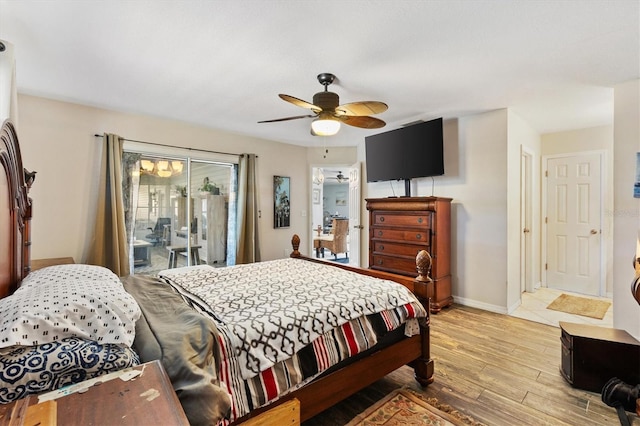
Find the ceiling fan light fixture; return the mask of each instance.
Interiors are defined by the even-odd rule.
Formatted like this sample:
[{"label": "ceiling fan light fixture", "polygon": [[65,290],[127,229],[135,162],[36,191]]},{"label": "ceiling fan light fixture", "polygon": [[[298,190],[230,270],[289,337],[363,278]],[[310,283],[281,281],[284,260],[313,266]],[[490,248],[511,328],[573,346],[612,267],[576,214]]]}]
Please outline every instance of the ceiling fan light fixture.
[{"label": "ceiling fan light fixture", "polygon": [[331,136],[337,134],[340,129],[340,122],[336,120],[330,118],[322,117],[322,114],[320,117],[312,121],[311,126],[314,134],[320,136]]},{"label": "ceiling fan light fixture", "polygon": [[149,173],[153,171],[155,166],[153,162],[149,160],[144,159],[142,160],[141,161],[141,168],[147,172],[149,172]]},{"label": "ceiling fan light fixture", "polygon": [[183,169],[183,163],[180,161],[172,161],[171,164],[172,168],[174,172],[179,174],[182,173]]}]

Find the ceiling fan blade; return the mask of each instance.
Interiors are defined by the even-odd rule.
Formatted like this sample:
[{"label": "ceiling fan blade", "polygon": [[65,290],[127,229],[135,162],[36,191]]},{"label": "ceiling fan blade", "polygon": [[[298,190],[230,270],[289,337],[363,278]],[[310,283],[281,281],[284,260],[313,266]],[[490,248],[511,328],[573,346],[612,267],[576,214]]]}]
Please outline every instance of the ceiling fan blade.
[{"label": "ceiling fan blade", "polygon": [[265,123],[276,122],[292,120],[296,119],[307,118],[312,118],[317,116],[315,115],[303,115],[299,116],[296,116],[283,118],[268,120],[259,121],[258,123]]},{"label": "ceiling fan blade", "polygon": [[368,116],[344,116],[336,115],[337,119],[346,124],[351,126],[370,129],[374,129],[383,127],[387,124],[382,120]]},{"label": "ceiling fan blade", "polygon": [[280,98],[297,106],[304,108],[309,109],[315,112],[320,112],[322,109],[319,107],[306,101],[300,99],[289,95],[283,94],[279,94]]},{"label": "ceiling fan blade", "polygon": [[336,107],[336,113],[341,115],[354,116],[365,116],[382,113],[388,109],[388,107],[385,103],[377,101],[364,101],[360,102],[349,103]]}]

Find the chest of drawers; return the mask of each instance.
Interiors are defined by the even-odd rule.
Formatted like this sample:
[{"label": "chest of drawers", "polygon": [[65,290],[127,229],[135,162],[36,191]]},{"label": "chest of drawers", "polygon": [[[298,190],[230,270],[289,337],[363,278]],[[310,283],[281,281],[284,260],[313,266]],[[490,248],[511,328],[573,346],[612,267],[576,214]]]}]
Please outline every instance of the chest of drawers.
[{"label": "chest of drawers", "polygon": [[427,250],[433,258],[432,269],[430,275],[434,282],[431,308],[431,312],[437,312],[454,302],[451,293],[450,248],[450,220],[451,199],[440,197],[405,197],[399,198],[366,199],[369,215],[369,268],[415,277],[416,273],[415,256],[421,250]]}]

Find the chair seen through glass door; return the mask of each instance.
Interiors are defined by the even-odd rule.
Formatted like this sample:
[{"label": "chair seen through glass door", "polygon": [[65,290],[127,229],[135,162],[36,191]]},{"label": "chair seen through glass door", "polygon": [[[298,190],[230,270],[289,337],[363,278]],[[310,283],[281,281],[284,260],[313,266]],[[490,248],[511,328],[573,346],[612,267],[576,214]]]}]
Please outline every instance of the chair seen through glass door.
[{"label": "chair seen through glass door", "polygon": [[[235,223],[235,209],[231,210],[230,205],[235,207],[235,179],[236,167],[232,164],[207,162],[188,159],[172,159],[147,156],[140,157],[140,177],[136,195],[132,189],[132,209],[134,218],[132,228],[134,274],[152,274],[164,269],[199,264],[208,264],[214,266],[223,266],[234,260],[234,256],[227,256],[228,249],[236,247],[226,241],[234,239],[228,229],[235,230],[228,223]],[[191,180],[186,179],[190,174]]]}]

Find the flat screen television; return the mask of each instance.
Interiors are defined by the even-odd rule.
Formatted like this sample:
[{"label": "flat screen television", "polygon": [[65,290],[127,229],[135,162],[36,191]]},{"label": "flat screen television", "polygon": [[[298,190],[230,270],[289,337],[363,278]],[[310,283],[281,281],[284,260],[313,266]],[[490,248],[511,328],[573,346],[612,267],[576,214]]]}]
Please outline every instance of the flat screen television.
[{"label": "flat screen television", "polygon": [[443,142],[443,118],[439,118],[390,131],[365,137],[365,149],[367,182],[405,180],[405,195],[410,197],[410,179],[415,178],[444,175]]}]

